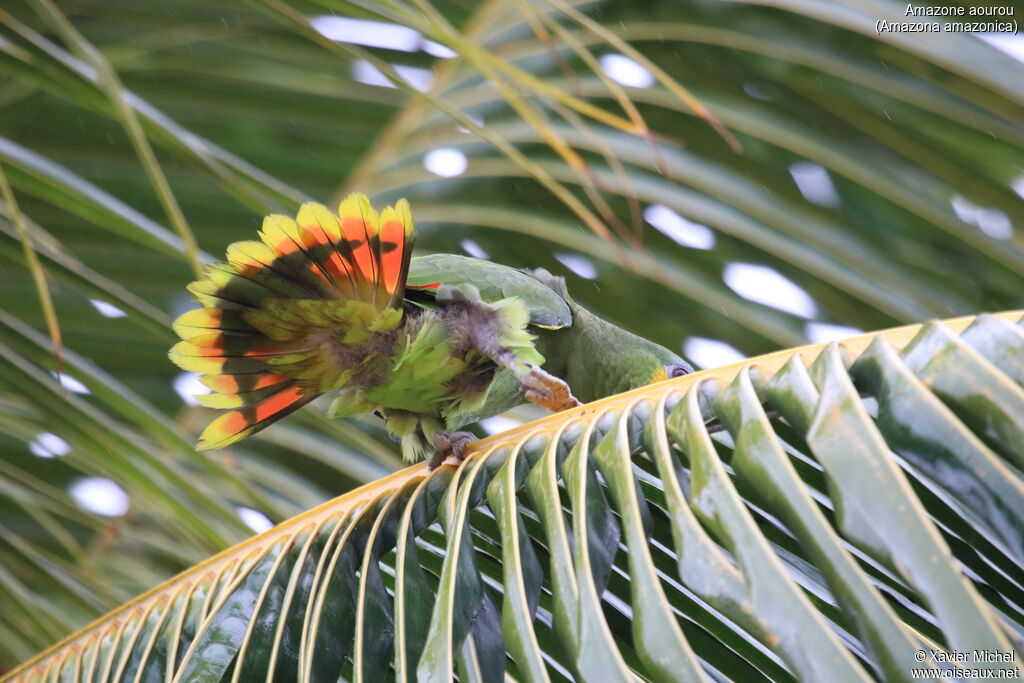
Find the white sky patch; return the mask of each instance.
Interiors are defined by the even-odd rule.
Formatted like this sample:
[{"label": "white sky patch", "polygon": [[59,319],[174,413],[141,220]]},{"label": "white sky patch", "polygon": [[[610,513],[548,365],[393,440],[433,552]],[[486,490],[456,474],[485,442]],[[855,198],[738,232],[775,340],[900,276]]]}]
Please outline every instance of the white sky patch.
[{"label": "white sky patch", "polygon": [[73,499],[83,508],[97,514],[108,516],[122,516],[129,510],[130,500],[127,492],[111,479],[96,477],[80,478],[71,484],[69,492]]},{"label": "white sky patch", "polygon": [[485,260],[489,258],[489,254],[476,242],[470,239],[464,239],[461,243],[462,249],[468,254],[476,258]]},{"label": "white sky patch", "polygon": [[974,35],[978,38],[1020,62],[1024,62],[1024,36],[1007,33],[979,33]]},{"label": "white sky patch", "polygon": [[813,343],[823,343],[840,340],[863,334],[863,330],[853,327],[815,322],[808,322],[805,329],[808,339]]},{"label": "white sky patch", "polygon": [[176,392],[187,405],[199,405],[194,396],[211,393],[211,390],[200,382],[200,376],[198,373],[184,372],[176,377],[173,381],[173,387]]},{"label": "white sky patch", "polygon": [[355,80],[364,84],[392,88],[396,88],[389,79],[374,66],[365,60],[357,60],[352,62],[350,67],[352,76]]},{"label": "white sky patch", "polygon": [[1024,175],[1023,175],[1011,181],[1011,188],[1022,198],[1024,198]]},{"label": "white sky patch", "polygon": [[259,511],[246,507],[239,507],[235,509],[242,521],[251,529],[257,533],[261,533],[273,527],[273,523],[266,515]]},{"label": "white sky patch", "polygon": [[650,205],[644,212],[644,219],[662,233],[682,246],[698,249],[707,250],[712,249],[715,244],[715,236],[712,230],[706,226],[692,221],[678,214],[671,209],[662,205]]},{"label": "white sky patch", "polygon": [[50,374],[57,379],[64,388],[73,393],[87,395],[91,393],[87,386],[77,379],[64,372],[59,374],[54,371]]},{"label": "white sky patch", "polygon": [[1012,223],[1008,216],[1001,211],[994,209],[983,209],[978,212],[977,224],[980,229],[989,236],[995,239],[1011,239],[1013,236],[1013,228]]},{"label": "white sky patch", "polygon": [[723,274],[723,279],[729,288],[746,299],[782,310],[804,318],[813,318],[817,309],[815,302],[807,292],[777,271],[772,268],[759,265],[739,263],[726,264]]},{"label": "white sky patch", "polygon": [[593,280],[597,278],[598,274],[597,268],[593,261],[584,256],[577,254],[562,252],[555,252],[554,255],[556,259],[572,272],[585,279]]},{"label": "white sky patch", "polygon": [[433,41],[424,39],[422,42],[422,49],[432,56],[443,59],[449,59],[457,57],[458,55],[455,51],[444,45]]},{"label": "white sky patch", "polygon": [[1013,235],[1013,226],[1011,221],[1005,213],[995,208],[977,206],[962,196],[956,194],[951,201],[951,205],[960,220],[966,223],[977,226],[983,232],[994,239],[1011,239]]},{"label": "white sky patch", "polygon": [[720,367],[744,360],[746,356],[732,346],[722,341],[699,337],[689,337],[684,344],[684,355],[695,364],[704,369]]},{"label": "white sky patch", "polygon": [[802,195],[810,202],[821,206],[834,207],[840,205],[840,199],[827,170],[818,164],[808,161],[800,161],[791,165],[789,171]]},{"label": "white sky patch", "polygon": [[55,434],[47,432],[44,432],[37,435],[28,445],[29,450],[32,454],[42,458],[47,458],[60,457],[68,454],[71,450],[70,445],[61,437]]},{"label": "white sky patch", "polygon": [[453,148],[438,148],[427,153],[424,158],[423,165],[430,172],[441,177],[455,177],[464,173],[468,165],[468,160],[462,152]]},{"label": "white sky patch", "polygon": [[422,41],[420,33],[413,29],[392,23],[328,15],[311,18],[311,24],[319,33],[333,41],[410,52],[418,51],[421,47]]},{"label": "white sky patch", "polygon": [[954,211],[960,220],[969,223],[973,223],[975,213],[978,207],[962,196],[956,195],[951,199],[951,205]]},{"label": "white sky patch", "polygon": [[96,299],[89,299],[92,306],[103,316],[109,318],[122,318],[128,315],[121,309],[104,301]]},{"label": "white sky patch", "polygon": [[395,70],[409,85],[422,92],[430,90],[433,86],[435,79],[435,74],[433,70],[424,68],[400,65],[396,65]]},{"label": "white sky patch", "polygon": [[632,59],[622,54],[604,54],[599,60],[599,64],[603,72],[611,79],[622,85],[638,88],[649,88],[655,84],[655,78],[650,71]]},{"label": "white sky patch", "polygon": [[[395,88],[390,79],[374,66],[365,60],[355,60],[351,66],[351,72],[354,79],[364,84],[391,88]],[[421,91],[427,91],[433,86],[435,75],[431,69],[401,65],[394,65],[395,70],[400,78],[413,87]]]},{"label": "white sky patch", "polygon": [[458,54],[446,46],[422,37],[421,33],[411,28],[395,23],[330,15],[323,15],[311,18],[311,25],[322,35],[333,41],[394,50],[411,53],[422,50],[437,58],[450,59]]},{"label": "white sky patch", "polygon": [[520,426],[524,423],[509,417],[499,415],[481,420],[479,424],[488,434],[498,434]]},{"label": "white sky patch", "polygon": [[[476,125],[481,128],[484,126],[484,120],[482,116],[480,116],[463,112],[464,116]],[[469,134],[474,134],[469,129],[462,125],[458,125],[457,130],[462,133]]]}]

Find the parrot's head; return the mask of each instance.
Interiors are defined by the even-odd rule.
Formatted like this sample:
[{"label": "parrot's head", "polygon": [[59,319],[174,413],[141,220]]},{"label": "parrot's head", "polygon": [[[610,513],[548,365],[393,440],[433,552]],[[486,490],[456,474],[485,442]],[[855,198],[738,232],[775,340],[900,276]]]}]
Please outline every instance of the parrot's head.
[{"label": "parrot's head", "polygon": [[603,320],[575,302],[569,295],[563,278],[555,276],[541,268],[531,272],[532,276],[560,295],[572,310],[573,322],[568,334],[555,331],[554,338],[561,333],[563,339],[571,340],[566,360],[566,377],[576,397],[585,402],[693,373],[695,369],[679,355],[662,346]]},{"label": "parrot's head", "polygon": [[694,372],[693,367],[677,354],[658,344],[601,321],[597,327],[603,332],[598,336],[599,344],[590,354],[579,354],[570,360],[571,384],[579,400],[587,401],[627,391],[658,382],[683,376]]},{"label": "parrot's head", "polygon": [[622,388],[625,390],[683,376],[694,372],[694,368],[682,358],[668,349],[642,338],[641,342],[635,342],[626,349],[627,361],[625,365],[633,370],[626,373],[629,378],[630,386]]}]

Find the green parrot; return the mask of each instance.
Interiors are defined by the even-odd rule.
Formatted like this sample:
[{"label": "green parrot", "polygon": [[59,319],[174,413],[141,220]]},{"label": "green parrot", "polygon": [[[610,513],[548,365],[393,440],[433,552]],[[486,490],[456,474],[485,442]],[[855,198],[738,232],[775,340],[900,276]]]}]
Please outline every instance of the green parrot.
[{"label": "green parrot", "polygon": [[228,246],[226,262],[210,265],[204,278],[188,288],[201,307],[181,315],[173,326],[182,340],[171,349],[169,358],[185,371],[198,372],[211,393],[195,397],[204,406],[227,410],[205,429],[197,447],[203,450],[224,447],[256,432],[324,394],[333,395],[329,416],[373,413],[381,417],[389,434],[401,443],[403,458],[410,462],[428,458],[431,470],[452,455],[458,462],[475,435],[459,428],[528,401],[557,412],[612,394],[692,372],[692,367],[675,353],[602,320],[570,299],[563,279],[542,270],[524,271],[469,257],[441,254],[411,258],[415,234],[410,207],[404,199],[378,213],[363,194],[352,194],[341,203],[337,214],[316,203],[303,204],[295,218],[275,214],[265,218],[259,240],[238,242]]}]

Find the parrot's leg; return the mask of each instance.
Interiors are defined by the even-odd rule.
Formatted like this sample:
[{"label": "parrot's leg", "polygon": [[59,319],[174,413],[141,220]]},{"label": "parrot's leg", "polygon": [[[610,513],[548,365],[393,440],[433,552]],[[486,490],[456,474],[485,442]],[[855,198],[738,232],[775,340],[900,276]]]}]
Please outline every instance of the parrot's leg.
[{"label": "parrot's leg", "polygon": [[478,439],[477,435],[467,431],[447,431],[438,433],[434,436],[433,443],[436,450],[428,462],[428,471],[432,471],[438,467],[449,457],[454,456],[459,464],[463,461],[465,449],[471,443]]},{"label": "parrot's leg", "polygon": [[540,368],[534,359],[541,359],[532,343],[532,337],[525,330],[529,318],[521,303],[511,298],[494,303],[482,302],[476,288],[471,286],[456,287],[452,286],[440,290],[438,300],[446,303],[450,314],[449,321],[455,339],[475,349],[498,365],[511,370],[522,386],[525,399],[551,411],[558,412],[581,405],[566,382]]},{"label": "parrot's leg", "polygon": [[569,385],[559,378],[532,364],[528,364],[530,368],[529,372],[519,378],[524,388],[524,397],[531,402],[553,412],[559,412],[582,405],[572,394]]},{"label": "parrot's leg", "polygon": [[553,412],[559,412],[582,405],[573,395],[569,386],[565,381],[549,373],[533,363],[523,361],[510,349],[493,344],[480,344],[478,349],[487,355],[497,364],[511,370],[519,380],[523,388],[524,396],[528,401]]}]

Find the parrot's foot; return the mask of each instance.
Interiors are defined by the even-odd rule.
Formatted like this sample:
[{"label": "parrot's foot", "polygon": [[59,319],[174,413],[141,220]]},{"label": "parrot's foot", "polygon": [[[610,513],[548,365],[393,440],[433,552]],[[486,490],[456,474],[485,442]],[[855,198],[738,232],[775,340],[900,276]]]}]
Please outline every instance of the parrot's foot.
[{"label": "parrot's foot", "polygon": [[580,402],[572,395],[571,390],[567,383],[533,364],[529,364],[530,372],[521,378],[521,382],[524,388],[524,397],[529,401],[553,412],[558,412],[581,406]]},{"label": "parrot's foot", "polygon": [[465,449],[471,443],[478,439],[477,435],[467,431],[456,431],[452,432],[439,432],[434,439],[435,454],[428,461],[428,471],[433,471],[450,457],[454,456],[459,465],[463,461]]}]

